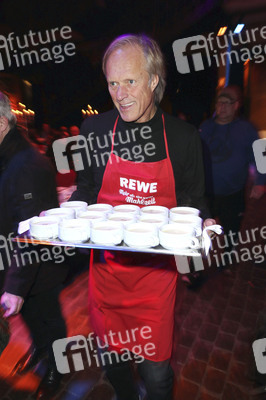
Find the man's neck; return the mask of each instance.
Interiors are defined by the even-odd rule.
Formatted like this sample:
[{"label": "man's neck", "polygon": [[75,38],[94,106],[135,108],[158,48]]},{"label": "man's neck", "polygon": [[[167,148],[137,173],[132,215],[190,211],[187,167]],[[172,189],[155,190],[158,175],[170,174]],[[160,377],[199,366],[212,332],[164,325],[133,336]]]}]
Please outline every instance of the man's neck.
[{"label": "man's neck", "polygon": [[229,124],[235,120],[236,118],[224,120],[222,118],[222,120],[218,118],[215,118],[215,122],[220,125],[225,125]]}]

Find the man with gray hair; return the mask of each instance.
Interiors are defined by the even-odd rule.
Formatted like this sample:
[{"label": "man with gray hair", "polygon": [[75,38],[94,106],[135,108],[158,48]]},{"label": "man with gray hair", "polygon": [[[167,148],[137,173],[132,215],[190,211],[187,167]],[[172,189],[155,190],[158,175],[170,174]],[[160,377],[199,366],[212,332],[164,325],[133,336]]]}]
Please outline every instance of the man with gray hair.
[{"label": "man with gray hair", "polygon": [[[240,88],[235,85],[228,85],[227,87],[221,88],[217,92],[214,117],[203,122],[200,128],[200,133],[203,145],[205,166],[207,196],[208,196],[210,209],[214,218],[218,218],[228,238],[227,246],[229,251],[238,244],[232,238],[232,234],[237,235],[240,229],[243,216],[245,209],[245,193],[250,165],[255,165],[254,155],[252,145],[254,141],[258,139],[258,134],[254,126],[248,121],[239,116],[239,111],[242,104],[242,94]],[[256,199],[260,198],[264,195],[265,181],[265,175],[259,174],[256,170],[256,175],[250,197]]]},{"label": "man with gray hair", "polygon": [[[61,377],[56,368],[52,348],[53,340],[66,337],[66,329],[59,302],[59,296],[61,285],[67,274],[68,270],[65,264],[56,264],[51,260],[43,262],[37,259],[26,258],[25,264],[18,264],[19,255],[24,255],[31,250],[30,244],[21,248],[11,241],[17,234],[19,222],[39,214],[43,210],[58,206],[54,172],[48,160],[38,152],[16,128],[16,120],[11,111],[9,100],[6,95],[0,92],[0,232],[0,283],[1,303],[5,311],[5,318],[20,312],[31,334],[33,346],[18,362],[14,369],[13,373],[24,373],[34,368],[42,358],[48,358],[48,368],[37,391],[36,399],[51,400],[60,383]],[[36,251],[40,250],[40,246],[34,246]]]},{"label": "man with gray hair", "polygon": [[[159,105],[164,93],[166,78],[164,62],[161,50],[155,41],[144,35],[124,35],[115,39],[107,49],[103,58],[103,70],[115,109],[103,114],[85,120],[81,128],[81,133],[89,142],[90,160],[84,170],[79,172],[77,190],[72,196],[71,200],[84,200],[88,202],[108,203],[114,206],[120,204],[134,204],[142,207],[148,205],[158,205],[170,208],[179,205],[198,207],[202,212],[204,217],[208,217],[203,198],[204,182],[199,135],[194,127],[163,112]],[[120,362],[114,359],[105,366],[107,375],[115,389],[119,400],[138,400],[139,396],[133,380],[129,363],[125,358],[125,350],[136,356],[143,356],[143,361],[138,363],[138,370],[144,381],[149,400],[168,400],[172,399],[173,374],[170,364],[173,336],[175,296],[176,292],[177,270],[172,256],[134,252],[105,251],[105,264],[94,264],[90,270],[89,302],[91,320],[94,330],[111,352],[115,351],[121,354]],[[206,225],[211,225],[214,220],[205,220]],[[134,333],[134,337],[129,337],[129,332]],[[106,338],[111,335],[111,341]]]}]

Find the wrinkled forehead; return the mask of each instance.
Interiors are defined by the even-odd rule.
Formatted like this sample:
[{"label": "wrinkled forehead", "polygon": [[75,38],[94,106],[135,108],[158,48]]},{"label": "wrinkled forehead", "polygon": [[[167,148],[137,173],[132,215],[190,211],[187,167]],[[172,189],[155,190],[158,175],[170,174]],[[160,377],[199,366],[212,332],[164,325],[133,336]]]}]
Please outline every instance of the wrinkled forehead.
[{"label": "wrinkled forehead", "polygon": [[220,100],[220,98],[227,99],[234,102],[240,100],[240,95],[238,91],[228,87],[229,88],[225,88],[219,91],[217,96],[217,100]]},{"label": "wrinkled forehead", "polygon": [[119,63],[119,60],[122,61],[137,62],[141,68],[142,68],[146,70],[146,60],[143,51],[141,47],[135,44],[128,44],[124,45],[114,49],[108,56],[108,57],[106,61],[106,66],[109,62],[110,58],[113,63],[116,59]]},{"label": "wrinkled forehead", "polygon": [[225,101],[229,102],[229,101],[231,102],[236,100],[231,96],[226,94],[222,94],[218,96],[216,100],[216,102],[223,101],[223,102]]}]

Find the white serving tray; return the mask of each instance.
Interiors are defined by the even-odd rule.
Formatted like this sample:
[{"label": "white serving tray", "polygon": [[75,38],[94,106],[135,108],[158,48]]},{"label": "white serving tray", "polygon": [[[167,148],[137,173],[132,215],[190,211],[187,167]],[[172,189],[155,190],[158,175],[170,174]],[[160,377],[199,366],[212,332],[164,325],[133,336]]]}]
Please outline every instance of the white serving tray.
[{"label": "white serving tray", "polygon": [[[141,252],[146,253],[174,255],[191,256],[195,257],[196,256],[201,257],[203,249],[202,247],[195,249],[188,248],[171,250],[164,249],[161,245],[151,248],[135,248],[127,246],[124,242],[118,245],[109,245],[107,246],[103,245],[95,244],[90,241],[80,243],[66,242],[60,240],[59,238],[50,240],[36,239],[32,237],[28,231],[14,238],[14,242],[15,241],[23,243],[28,243],[44,245],[59,246],[75,247],[80,248],[97,249],[108,250],[116,250],[132,252]],[[200,241],[201,242],[200,238],[198,238]]]}]

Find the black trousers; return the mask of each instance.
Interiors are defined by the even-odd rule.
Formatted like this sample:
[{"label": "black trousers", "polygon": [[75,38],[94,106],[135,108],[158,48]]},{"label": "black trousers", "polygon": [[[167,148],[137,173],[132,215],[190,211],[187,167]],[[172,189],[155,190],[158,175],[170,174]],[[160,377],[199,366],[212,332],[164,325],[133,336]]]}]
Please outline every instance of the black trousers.
[{"label": "black trousers", "polygon": [[[156,362],[145,359],[145,360],[137,364],[138,371],[144,382],[147,393],[147,400],[172,400],[173,382],[174,375],[170,364],[170,360],[166,360],[161,362]],[[113,386],[116,392],[118,400],[139,400],[138,391],[134,379],[131,362],[121,362],[119,363],[115,362],[111,364],[105,365],[106,375]]]},{"label": "black trousers", "polygon": [[211,213],[213,218],[219,218],[220,222],[224,229],[224,233],[227,234],[230,230],[233,232],[238,232],[240,229],[241,222],[245,207],[244,194],[245,196],[244,189],[242,190],[227,196],[215,196],[209,198],[209,205]]},{"label": "black trousers", "polygon": [[55,340],[67,337],[66,325],[61,310],[59,299],[59,295],[62,287],[61,285],[49,290],[33,296],[29,296],[25,301],[21,310],[22,316],[30,332],[32,338],[33,344],[37,349],[46,351],[48,355],[48,360],[49,366],[55,367],[55,362],[52,345]]}]

